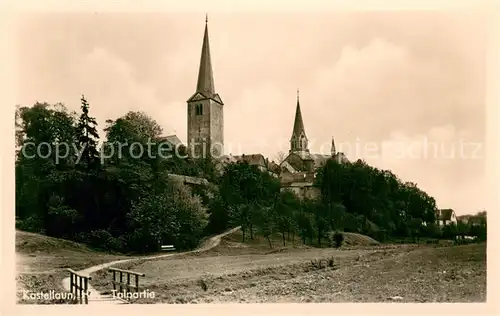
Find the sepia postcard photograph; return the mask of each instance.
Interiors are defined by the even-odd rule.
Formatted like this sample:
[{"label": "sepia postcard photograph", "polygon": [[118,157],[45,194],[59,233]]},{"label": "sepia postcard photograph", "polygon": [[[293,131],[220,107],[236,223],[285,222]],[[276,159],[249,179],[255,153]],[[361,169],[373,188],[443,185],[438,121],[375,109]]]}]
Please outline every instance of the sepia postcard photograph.
[{"label": "sepia postcard photograph", "polygon": [[114,305],[184,304],[319,303],[487,303],[487,219],[492,210],[488,172],[488,52],[491,23],[486,9],[434,10],[280,10],[277,2],[274,10],[214,10],[207,1],[194,10],[166,11],[75,10],[22,13],[14,30],[17,88],[9,122],[15,128],[12,152],[12,224],[14,249],[15,273],[15,305],[85,305],[104,308]]}]

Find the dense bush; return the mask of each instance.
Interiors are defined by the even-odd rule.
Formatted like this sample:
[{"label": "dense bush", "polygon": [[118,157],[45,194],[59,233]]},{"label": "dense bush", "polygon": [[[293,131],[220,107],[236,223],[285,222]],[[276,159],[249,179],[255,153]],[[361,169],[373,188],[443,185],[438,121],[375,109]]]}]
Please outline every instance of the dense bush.
[{"label": "dense bush", "polygon": [[334,244],[336,248],[340,248],[344,239],[343,234],[339,232],[335,232],[333,236],[333,238]]}]

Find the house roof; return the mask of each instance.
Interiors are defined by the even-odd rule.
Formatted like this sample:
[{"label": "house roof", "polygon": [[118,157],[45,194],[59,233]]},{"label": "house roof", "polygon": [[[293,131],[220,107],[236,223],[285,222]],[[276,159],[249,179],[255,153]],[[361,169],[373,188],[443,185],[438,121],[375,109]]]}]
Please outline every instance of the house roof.
[{"label": "house roof", "polygon": [[321,166],[323,164],[329,159],[331,158],[331,155],[319,154],[311,154],[310,156],[311,158],[314,162],[314,166],[317,168]]},{"label": "house roof", "polygon": [[289,173],[293,173],[297,172],[293,166],[289,163],[287,161],[283,161],[280,166],[281,166],[281,169],[284,170],[288,171]]},{"label": "house roof", "polygon": [[180,145],[182,145],[182,141],[176,136],[178,135],[170,135],[168,136],[161,136],[159,139],[159,141],[166,141],[175,146]]},{"label": "house roof", "polygon": [[238,161],[234,156],[230,155],[225,155],[221,156],[218,160],[221,162],[234,163]]},{"label": "house roof", "polygon": [[292,186],[293,184],[300,183],[307,183],[310,185],[315,182],[315,177],[314,173],[306,172],[296,172],[296,173],[284,175],[280,179],[281,184],[287,186]]},{"label": "house roof", "polygon": [[271,171],[275,173],[280,173],[280,166],[273,161],[269,161],[271,162],[268,162],[268,164],[267,168]]},{"label": "house roof", "polygon": [[188,176],[175,174],[168,174],[169,177],[176,180],[182,181],[183,183],[190,184],[202,185],[206,185],[209,183],[207,179],[201,178]]},{"label": "house roof", "polygon": [[447,220],[445,221],[451,220],[453,213],[454,215],[454,210],[452,209],[441,209],[437,211],[437,219],[440,220]]},{"label": "house roof", "polygon": [[234,156],[234,157],[236,160],[246,162],[251,165],[256,165],[266,167],[266,160],[262,154],[252,154],[248,155],[244,154],[239,156]]}]

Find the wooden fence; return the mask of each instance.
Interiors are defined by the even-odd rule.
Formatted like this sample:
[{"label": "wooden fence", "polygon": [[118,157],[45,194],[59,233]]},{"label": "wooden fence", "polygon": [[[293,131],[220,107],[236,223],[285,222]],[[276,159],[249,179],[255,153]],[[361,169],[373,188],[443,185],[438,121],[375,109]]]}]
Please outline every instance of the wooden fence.
[{"label": "wooden fence", "polygon": [[[112,282],[113,286],[113,290],[116,291],[119,285],[119,293],[122,293],[125,288],[126,293],[131,292],[131,289],[135,289],[135,292],[139,292],[139,277],[144,277],[146,274],[133,271],[120,269],[116,268],[109,268],[109,272],[113,272],[113,280]],[[131,284],[131,275],[135,276],[135,284]],[[123,279],[124,273],[126,276],[126,284]],[[117,281],[117,274],[119,274],[119,278]]]},{"label": "wooden fence", "polygon": [[88,288],[89,280],[91,280],[91,277],[87,275],[83,275],[69,268],[67,269],[70,273],[70,291],[74,296],[76,300],[79,304],[84,304],[82,303],[88,304]]}]

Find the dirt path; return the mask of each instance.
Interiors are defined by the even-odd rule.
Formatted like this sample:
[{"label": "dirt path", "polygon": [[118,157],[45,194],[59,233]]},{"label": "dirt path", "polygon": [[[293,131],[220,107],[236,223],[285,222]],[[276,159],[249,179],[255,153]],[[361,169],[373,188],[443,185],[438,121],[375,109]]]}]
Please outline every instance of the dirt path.
[{"label": "dirt path", "polygon": [[[110,262],[93,266],[83,270],[77,271],[81,274],[87,275],[114,265],[128,262],[136,260],[151,260],[182,255],[201,252],[209,250],[217,246],[223,237],[240,229],[240,227],[236,227],[221,234],[209,238],[198,248],[191,251],[178,253],[158,255],[137,257],[129,259],[117,260]],[[110,295],[101,295],[92,285],[92,280],[91,280],[88,287],[89,294],[88,299],[90,304],[102,303],[109,304],[123,304],[124,302]],[[70,291],[70,278],[68,277],[63,279],[62,283],[65,290]]]}]

